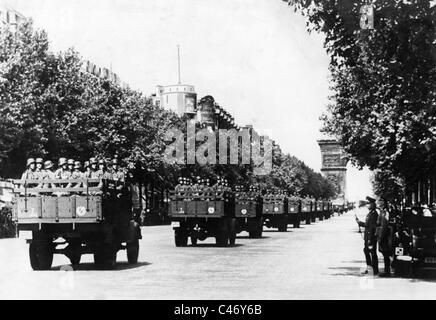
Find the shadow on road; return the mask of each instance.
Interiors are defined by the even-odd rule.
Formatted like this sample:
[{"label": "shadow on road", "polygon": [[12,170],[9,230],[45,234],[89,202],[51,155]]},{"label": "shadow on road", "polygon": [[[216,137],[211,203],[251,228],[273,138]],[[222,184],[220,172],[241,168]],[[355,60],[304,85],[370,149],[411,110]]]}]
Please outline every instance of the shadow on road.
[{"label": "shadow on road", "polygon": [[[143,267],[151,265],[151,263],[147,262],[139,262],[135,264],[130,264],[126,262],[118,262],[113,270],[107,270],[110,271],[118,271],[134,269]],[[101,268],[99,268],[93,263],[82,263],[75,267],[73,271],[101,271]],[[60,268],[67,267],[71,267],[71,265],[60,265],[51,268],[51,271],[58,271],[62,269]]]},{"label": "shadow on road", "polygon": [[237,236],[237,239],[248,239],[252,240],[261,239],[267,239],[271,237],[268,236],[263,236],[260,238],[251,238],[248,236]]},{"label": "shadow on road", "polygon": [[215,244],[211,243],[212,244],[198,244],[194,246],[187,246],[191,248],[197,248],[195,247],[202,248],[207,248],[224,249],[230,249],[238,247],[241,247],[245,245],[241,244],[236,244],[232,246],[224,247],[219,247]]},{"label": "shadow on road", "polygon": [[331,275],[338,276],[352,276],[361,277],[361,267],[330,267],[329,270],[333,270],[338,272],[336,272]]}]

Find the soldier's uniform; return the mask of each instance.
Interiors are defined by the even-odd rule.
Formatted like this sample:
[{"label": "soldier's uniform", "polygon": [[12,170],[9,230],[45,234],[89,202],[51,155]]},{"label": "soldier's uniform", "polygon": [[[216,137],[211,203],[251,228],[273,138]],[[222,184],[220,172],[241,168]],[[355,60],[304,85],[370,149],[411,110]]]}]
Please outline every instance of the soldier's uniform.
[{"label": "soldier's uniform", "polygon": [[[44,162],[44,169],[43,180],[54,180],[55,178],[55,173],[52,171],[53,165],[52,161],[49,160]],[[44,183],[43,187],[46,188],[55,188],[55,186],[52,182],[51,184]]]},{"label": "soldier's uniform", "polygon": [[[377,275],[379,270],[378,269],[377,244],[376,233],[378,214],[375,205],[376,200],[370,197],[366,197],[367,201],[373,205],[366,217],[365,222],[360,221],[356,218],[358,225],[365,228],[364,235],[364,251],[366,262],[367,267],[372,267],[373,269],[374,275]],[[368,273],[368,268],[362,273]]]},{"label": "soldier's uniform", "polygon": [[22,181],[27,180],[31,180],[36,179],[35,176],[35,169],[32,169],[31,166],[34,165],[35,165],[35,159],[31,158],[30,158],[27,160],[26,169],[23,173],[21,179]]},{"label": "soldier's uniform", "polygon": [[[79,161],[75,161],[74,165],[74,169],[72,173],[71,174],[71,179],[80,180],[84,178],[84,173],[81,172],[81,168],[82,168],[81,164]],[[79,188],[82,186],[82,183],[80,182],[73,185],[75,186],[72,187]]]}]

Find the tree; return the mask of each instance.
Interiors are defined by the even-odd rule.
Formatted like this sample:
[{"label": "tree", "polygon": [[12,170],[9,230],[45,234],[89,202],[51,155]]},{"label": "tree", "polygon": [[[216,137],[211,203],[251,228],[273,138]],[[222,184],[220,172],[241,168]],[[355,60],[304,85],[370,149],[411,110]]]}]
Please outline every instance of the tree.
[{"label": "tree", "polygon": [[308,17],[308,29],[325,33],[325,46],[331,58],[330,67],[333,82],[331,100],[327,114],[323,116],[324,124],[324,131],[339,138],[354,164],[387,171],[391,175],[404,178],[406,183],[415,181],[424,176],[435,173],[436,147],[433,142],[436,136],[435,83],[436,62],[435,57],[435,6],[430,7],[430,1],[416,0],[407,1],[399,0],[382,0],[373,2],[375,18],[374,29],[362,30],[359,25],[361,8],[363,1],[352,0],[310,1],[288,1],[298,10]]}]

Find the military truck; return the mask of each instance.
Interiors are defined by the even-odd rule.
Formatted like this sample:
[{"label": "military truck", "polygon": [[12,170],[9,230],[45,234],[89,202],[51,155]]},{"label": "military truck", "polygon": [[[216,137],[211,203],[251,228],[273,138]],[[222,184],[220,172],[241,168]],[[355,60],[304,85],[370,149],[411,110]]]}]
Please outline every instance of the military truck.
[{"label": "military truck", "polygon": [[436,269],[436,208],[432,208],[418,206],[405,208],[402,214],[399,218],[396,224],[395,231],[393,239],[394,257],[392,265],[397,276],[412,276],[419,269]]},{"label": "military truck", "polygon": [[93,254],[95,264],[100,268],[109,269],[115,267],[117,252],[122,249],[126,249],[128,262],[132,264],[137,263],[139,250],[139,240],[141,236],[139,225],[133,218],[131,209],[132,205],[130,192],[126,184],[114,181],[95,179],[72,179],[62,180],[49,180],[32,180],[13,180],[14,188],[13,219],[17,223],[19,231],[31,231],[32,237],[28,239],[30,263],[33,270],[46,270],[51,268],[54,254],[64,254],[69,258],[73,266],[78,266],[83,254]]},{"label": "military truck", "polygon": [[324,219],[324,202],[321,200],[316,200],[315,203],[315,209],[316,207],[315,214],[315,220],[317,217],[319,221],[325,220]]},{"label": "military truck", "polygon": [[262,213],[264,221],[264,225],[268,228],[278,228],[278,232],[286,232],[288,223],[288,200],[286,196],[282,194],[275,195],[273,194],[268,194],[263,196],[263,200]]},{"label": "military truck", "polygon": [[235,213],[234,213],[236,220],[236,232],[239,233],[243,231],[247,231],[250,238],[261,238],[263,230],[262,205],[262,198],[258,192],[252,191],[247,192],[235,192]]},{"label": "military truck", "polygon": [[173,224],[177,224],[174,229],[175,246],[180,247],[187,246],[189,237],[193,246],[197,245],[198,240],[203,241],[210,237],[215,237],[216,245],[220,247],[226,247],[230,245],[235,245],[236,239],[236,226],[234,193],[227,188],[205,187],[198,190],[187,189],[170,191],[169,196],[169,216]]},{"label": "military truck", "polygon": [[306,198],[301,200],[301,219],[303,222],[304,220],[307,225],[310,224],[311,224],[312,207],[312,203],[310,199]]},{"label": "military truck", "polygon": [[288,200],[288,223],[293,224],[294,229],[295,228],[299,228],[300,226],[300,222],[302,218],[302,202],[300,198],[294,197],[290,197]]}]

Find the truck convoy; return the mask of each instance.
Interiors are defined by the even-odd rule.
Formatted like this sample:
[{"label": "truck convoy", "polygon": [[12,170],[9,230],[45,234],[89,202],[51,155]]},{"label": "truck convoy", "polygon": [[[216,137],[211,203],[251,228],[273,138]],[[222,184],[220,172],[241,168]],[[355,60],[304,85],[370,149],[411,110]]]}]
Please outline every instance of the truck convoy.
[{"label": "truck convoy", "polygon": [[322,220],[332,215],[332,204],[328,201],[319,201],[319,207],[317,212],[315,199],[303,199],[296,197],[289,197],[283,193],[262,195],[260,191],[253,189],[246,191],[240,188],[235,189],[203,186],[197,189],[185,188],[170,191],[169,202],[170,202],[168,216],[175,226],[174,231],[175,245],[179,247],[188,245],[188,239],[191,238],[191,244],[195,246],[198,240],[202,241],[210,237],[215,237],[217,246],[223,247],[235,244],[237,234],[243,231],[247,231],[250,238],[262,238],[263,226],[269,228],[277,228],[279,232],[286,232],[289,223],[296,229],[300,226],[301,221],[308,223],[315,222],[316,218]]},{"label": "truck convoy", "polygon": [[98,267],[109,269],[115,267],[117,252],[122,249],[126,249],[128,262],[132,264],[137,263],[139,250],[139,241],[141,234],[139,225],[133,218],[131,209],[132,205],[130,191],[127,185],[121,182],[101,179],[70,179],[62,180],[45,180],[42,185],[41,180],[13,180],[15,197],[13,212],[13,218],[17,225],[19,231],[31,231],[33,237],[28,240],[30,261],[31,267],[35,270],[47,270],[51,268],[54,254],[64,254],[69,258],[73,266],[78,265],[83,254],[93,254],[95,263]]}]

